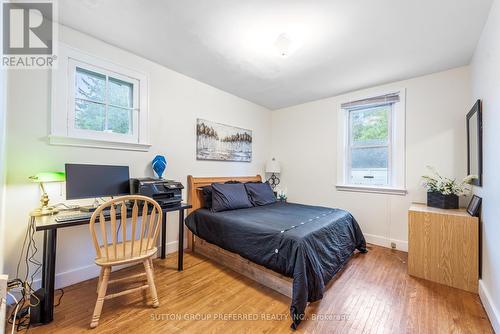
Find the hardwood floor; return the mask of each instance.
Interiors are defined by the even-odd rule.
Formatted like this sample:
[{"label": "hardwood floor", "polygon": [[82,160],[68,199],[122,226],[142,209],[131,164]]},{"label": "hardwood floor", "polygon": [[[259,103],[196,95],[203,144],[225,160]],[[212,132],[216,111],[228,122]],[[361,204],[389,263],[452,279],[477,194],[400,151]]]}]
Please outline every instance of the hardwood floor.
[{"label": "hardwood floor", "polygon": [[[176,270],[176,254],[170,254],[166,260],[155,259],[154,263],[156,284],[161,307],[155,309],[145,303],[150,301],[144,293],[132,294],[106,301],[98,328],[91,330],[89,326],[96,297],[96,278],[66,288],[61,305],[55,309],[54,323],[29,330],[34,333],[174,333],[291,333],[288,315],[289,303],[288,298],[201,257],[187,252],[185,256],[184,271],[179,274]],[[296,333],[493,333],[492,329],[477,295],[408,276],[406,272],[406,253],[370,245],[368,254],[356,254],[330,284],[322,300],[308,305],[306,319],[299,327]],[[113,273],[112,277],[124,277],[135,273],[143,268],[133,267]],[[200,320],[188,320],[193,317]]]}]

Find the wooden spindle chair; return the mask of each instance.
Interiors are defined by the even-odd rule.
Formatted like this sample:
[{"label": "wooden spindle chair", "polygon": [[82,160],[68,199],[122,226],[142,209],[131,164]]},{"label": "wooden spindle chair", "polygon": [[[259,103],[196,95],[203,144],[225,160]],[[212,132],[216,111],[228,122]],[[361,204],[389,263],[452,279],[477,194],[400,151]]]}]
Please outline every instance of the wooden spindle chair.
[{"label": "wooden spindle chair", "polygon": [[[100,205],[93,214],[90,220],[90,231],[96,252],[95,263],[101,267],[97,289],[98,295],[90,327],[95,328],[98,324],[105,299],[109,299],[130,293],[149,288],[152,296],[153,307],[158,307],[159,303],[154,280],[152,259],[157,252],[156,244],[162,220],[162,210],[157,202],[148,197],[135,195],[128,195],[111,200]],[[112,266],[143,262],[145,273],[139,274],[116,280],[109,280]],[[142,286],[107,295],[106,292],[108,284],[145,275],[148,283]],[[127,202],[132,203],[132,212],[129,226],[127,226]],[[107,221],[103,211],[109,210],[109,216]],[[139,221],[139,212],[142,214]]]}]

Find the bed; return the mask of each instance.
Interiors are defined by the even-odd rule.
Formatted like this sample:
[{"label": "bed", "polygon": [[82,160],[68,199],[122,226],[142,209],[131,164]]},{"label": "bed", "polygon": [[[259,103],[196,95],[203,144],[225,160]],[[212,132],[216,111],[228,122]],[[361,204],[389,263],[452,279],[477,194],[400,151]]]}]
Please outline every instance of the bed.
[{"label": "bed", "polygon": [[356,250],[366,253],[366,243],[358,224],[351,214],[345,210],[291,203],[278,202],[268,205],[220,212],[216,212],[203,208],[203,199],[200,188],[207,185],[229,181],[258,182],[262,179],[258,176],[250,177],[196,178],[188,175],[188,200],[193,207],[186,219],[186,225],[189,229],[188,238],[188,246],[193,252],[201,254],[291,298],[290,314],[292,318],[292,328],[296,328],[303,318],[307,303],[321,300],[326,285],[348,260]]}]

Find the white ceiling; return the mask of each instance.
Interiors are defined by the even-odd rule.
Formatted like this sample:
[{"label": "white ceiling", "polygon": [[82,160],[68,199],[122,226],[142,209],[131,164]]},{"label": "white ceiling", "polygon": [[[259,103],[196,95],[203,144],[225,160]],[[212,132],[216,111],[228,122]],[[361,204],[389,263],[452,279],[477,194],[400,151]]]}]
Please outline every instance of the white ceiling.
[{"label": "white ceiling", "polygon": [[[201,81],[271,109],[276,109],[375,85],[408,78],[468,64],[485,22],[492,0],[250,0],[65,0],[59,2],[60,20],[63,24],[144,57]],[[291,41],[295,52],[286,57],[280,56],[273,44],[283,32]]]}]

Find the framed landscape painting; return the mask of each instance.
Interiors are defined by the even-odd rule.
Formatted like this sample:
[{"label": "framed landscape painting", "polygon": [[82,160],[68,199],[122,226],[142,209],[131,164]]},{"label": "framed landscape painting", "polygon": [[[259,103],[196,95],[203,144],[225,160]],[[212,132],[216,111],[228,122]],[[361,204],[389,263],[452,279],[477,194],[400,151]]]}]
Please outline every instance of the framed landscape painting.
[{"label": "framed landscape painting", "polygon": [[252,131],[250,130],[217,123],[201,119],[197,119],[197,160],[235,161],[242,162],[251,162],[252,158]]}]

